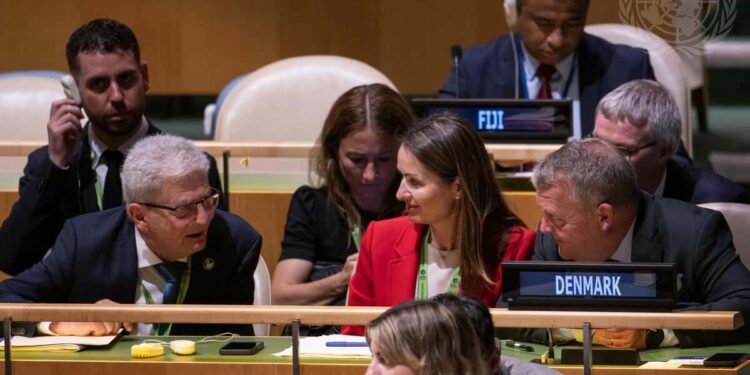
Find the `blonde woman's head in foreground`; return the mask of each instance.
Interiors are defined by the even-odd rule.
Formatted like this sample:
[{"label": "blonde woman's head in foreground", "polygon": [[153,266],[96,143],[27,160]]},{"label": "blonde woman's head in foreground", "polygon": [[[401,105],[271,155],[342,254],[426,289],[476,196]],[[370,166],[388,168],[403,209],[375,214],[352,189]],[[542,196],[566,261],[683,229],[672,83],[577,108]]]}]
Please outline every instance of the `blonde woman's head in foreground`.
[{"label": "blonde woman's head in foreground", "polygon": [[366,336],[372,352],[373,358],[366,375],[386,375],[428,374],[432,375],[449,374],[486,374],[486,365],[482,359],[478,339],[470,322],[465,314],[455,314],[441,304],[431,301],[410,301],[391,308],[367,325]]}]

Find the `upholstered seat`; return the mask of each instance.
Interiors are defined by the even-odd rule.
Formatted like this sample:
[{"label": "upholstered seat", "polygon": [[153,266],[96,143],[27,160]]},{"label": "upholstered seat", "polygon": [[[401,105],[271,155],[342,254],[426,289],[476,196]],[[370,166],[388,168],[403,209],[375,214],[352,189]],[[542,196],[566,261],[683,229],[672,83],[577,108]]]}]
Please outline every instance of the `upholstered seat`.
[{"label": "upholstered seat", "polygon": [[[254,286],[254,305],[271,305],[271,281],[268,268],[262,256],[261,256],[253,276]],[[256,336],[269,336],[270,328],[268,324],[253,324],[254,332]]]},{"label": "upholstered seat", "polygon": [[0,129],[0,138],[4,141],[47,141],[46,125],[49,119],[51,102],[65,97],[60,81],[64,73],[47,71],[20,71],[0,74],[0,116],[3,120],[3,125]]},{"label": "upholstered seat", "polygon": [[[362,84],[380,83],[395,87],[385,75],[365,63],[345,57],[313,55],[289,58],[275,62],[233,81],[222,93],[218,102],[214,137],[215,141],[232,142],[289,143],[314,144],[322,128],[325,119],[334,101],[348,89]],[[235,160],[230,164],[232,173],[307,174],[308,164],[307,158],[251,158],[247,166],[241,165]]]},{"label": "upholstered seat", "polygon": [[750,233],[748,230],[750,227],[750,205],[737,203],[705,203],[698,206],[710,209],[720,211],[723,215],[729,226],[733,236],[734,244],[735,248],[743,263],[746,267],[750,268]]}]

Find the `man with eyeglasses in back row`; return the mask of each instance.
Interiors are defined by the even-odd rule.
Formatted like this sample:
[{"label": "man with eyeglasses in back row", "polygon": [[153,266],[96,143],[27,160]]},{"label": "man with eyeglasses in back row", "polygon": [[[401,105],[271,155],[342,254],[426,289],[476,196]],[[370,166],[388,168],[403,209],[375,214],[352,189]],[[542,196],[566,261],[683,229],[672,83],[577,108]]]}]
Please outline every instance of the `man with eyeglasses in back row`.
[{"label": "man with eyeglasses in back row", "polygon": [[[123,165],[122,180],[125,205],[100,212],[81,215],[66,221],[53,247],[43,260],[13,278],[0,283],[0,302],[88,303],[111,304],[253,304],[253,275],[259,259],[262,239],[252,226],[237,216],[217,209],[220,193],[209,186],[209,161],[201,150],[186,139],[169,135],[154,135],[138,141],[130,151]],[[160,324],[142,324],[123,322],[43,322],[35,325],[38,332],[56,335],[94,336],[114,334],[122,327],[134,334],[145,335],[211,335],[229,331],[244,335],[252,335],[252,325]]]},{"label": "man with eyeglasses in back row", "polygon": [[707,171],[703,171],[680,158],[674,157],[680,143],[682,125],[678,107],[672,96],[666,88],[657,82],[649,80],[635,80],[622,85],[602,98],[597,107],[594,128],[592,136],[612,143],[634,167],[639,188],[656,196],[675,199],[696,204],[712,202],[733,202],[746,203],[747,197],[745,189],[720,175]]}]

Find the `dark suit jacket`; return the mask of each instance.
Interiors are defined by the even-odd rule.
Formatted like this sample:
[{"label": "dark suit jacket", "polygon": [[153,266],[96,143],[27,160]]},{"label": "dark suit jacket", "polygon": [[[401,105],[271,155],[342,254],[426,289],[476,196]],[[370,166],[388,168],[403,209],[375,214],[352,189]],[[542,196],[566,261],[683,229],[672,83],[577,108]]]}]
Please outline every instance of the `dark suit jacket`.
[{"label": "dark suit jacket", "polygon": [[[99,212],[81,215],[66,222],[50,254],[31,268],[10,279],[0,282],[0,302],[89,303],[94,303],[102,299],[109,299],[118,303],[133,304],[138,284],[138,266],[134,225],[127,217],[123,206]],[[262,241],[261,236],[245,221],[232,214],[217,210],[209,228],[206,248],[190,257],[191,273],[184,304],[252,304],[254,290],[253,275],[259,259]],[[242,334],[252,334],[252,325],[228,325],[176,324],[172,330],[172,335],[211,335],[229,331]],[[202,263],[209,258],[213,259],[214,267],[207,271]]]},{"label": "dark suit jacket", "polygon": [[[47,146],[38,149],[30,154],[19,184],[19,199],[14,205],[8,217],[0,228],[0,269],[11,275],[18,274],[40,260],[53,244],[63,225],[64,221],[81,214],[99,211],[95,190],[96,174],[92,167],[91,150],[87,129],[83,129],[79,151],[72,156],[69,169],[64,170],[57,167],[49,160]],[[210,163],[209,184],[221,192],[221,182],[214,158],[207,154]],[[159,129],[149,122],[148,136],[162,133]],[[226,203],[221,200],[219,208],[226,209]]]},{"label": "dark suit jacket", "polygon": [[744,188],[717,174],[707,171],[703,171],[693,166],[692,163],[687,163],[681,160],[676,161],[673,159],[668,162],[667,166],[665,186],[663,196],[666,198],[671,198],[696,204],[715,202],[730,202],[747,203],[747,193]]},{"label": "dark suit jacket", "polygon": [[[725,220],[720,212],[701,208],[681,201],[659,198],[644,194],[640,203],[633,233],[632,262],[657,262],[674,263],[678,274],[678,303],[689,306],[683,310],[741,311],[745,322],[750,320],[750,273],[736,255],[731,233]],[[675,330],[681,347],[721,345],[750,342],[750,324],[734,331]],[[560,261],[555,238],[549,233],[538,232],[533,260]]]},{"label": "dark suit jacket", "polygon": [[[589,134],[593,129],[596,106],[602,97],[622,84],[637,79],[655,79],[647,51],[622,45],[614,45],[596,36],[585,34],[577,49],[578,61],[582,136]],[[437,94],[442,97],[479,98],[513,98],[515,94],[515,79],[513,50],[509,35],[503,35],[486,44],[464,49],[459,69],[460,93],[456,93],[456,79],[455,68],[452,68],[443,86]],[[524,88],[525,84],[521,82],[519,88],[520,98],[525,98]],[[520,40],[520,36],[516,36],[516,40]]]}]

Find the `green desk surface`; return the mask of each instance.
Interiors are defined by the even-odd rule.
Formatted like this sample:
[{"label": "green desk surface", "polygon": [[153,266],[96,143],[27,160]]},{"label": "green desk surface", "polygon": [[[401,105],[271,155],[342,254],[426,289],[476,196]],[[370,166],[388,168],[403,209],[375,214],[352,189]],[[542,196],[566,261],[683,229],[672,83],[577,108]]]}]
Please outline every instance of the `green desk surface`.
[{"label": "green desk surface", "polygon": [[[101,348],[91,347],[79,352],[69,353],[39,352],[13,352],[13,360],[50,360],[79,361],[121,361],[210,362],[230,362],[234,363],[243,362],[266,363],[291,363],[291,357],[278,357],[271,355],[291,346],[291,337],[243,337],[234,341],[264,341],[264,349],[255,355],[243,356],[225,356],[218,353],[224,343],[212,343],[198,344],[196,355],[184,356],[173,354],[166,347],[164,356],[145,359],[133,359],[130,355],[130,346],[142,342],[149,337],[134,337],[126,336],[121,338],[111,346]],[[664,362],[680,355],[702,355],[707,356],[720,352],[732,352],[745,353],[750,352],[750,344],[683,349],[677,348],[668,348],[640,351],[642,361],[655,361]],[[527,352],[503,346],[502,354],[528,361],[539,358],[546,350],[546,346],[535,344],[529,344],[534,348],[534,352]],[[302,363],[366,364],[370,361],[363,359],[324,359],[302,358]],[[560,358],[561,350],[565,347],[556,347],[556,358]],[[200,338],[190,337],[187,339],[196,340]],[[4,358],[4,353],[0,352],[0,358]],[[169,341],[169,339],[157,338],[163,341]]]},{"label": "green desk surface", "polygon": [[[640,357],[643,362],[665,362],[677,356],[709,356],[713,354],[723,352],[746,353],[750,353],[750,344],[732,345],[682,349],[677,347],[645,350],[640,350]],[[526,352],[516,349],[502,346],[502,355],[506,355],[528,361],[539,358],[547,350],[546,346],[535,344],[529,344],[534,348],[534,352]],[[574,346],[559,346],[555,348],[555,358],[561,358],[561,349],[565,348],[576,347]]]},{"label": "green desk surface", "polygon": [[[154,362],[213,362],[240,363],[244,362],[261,363],[291,363],[291,357],[279,357],[271,355],[291,346],[291,337],[242,337],[233,341],[264,341],[264,349],[254,355],[220,355],[219,350],[225,343],[216,342],[196,344],[196,355],[181,356],[171,353],[170,349],[165,347],[165,356],[141,359],[131,358],[130,349],[132,345],[140,343],[147,339],[152,338],[168,342],[169,338],[157,337],[136,337],[124,336],[109,347],[89,347],[79,352],[67,353],[45,352],[21,352],[13,351],[12,360],[76,361],[104,361],[108,362],[117,361]],[[313,359],[303,358],[300,362],[309,364],[318,363],[355,364],[367,365],[371,361],[364,359],[348,359],[344,358],[333,361],[329,359]],[[172,339],[190,339],[196,341],[200,339],[199,337],[180,337]],[[0,353],[0,359],[4,359],[4,353]]]}]

